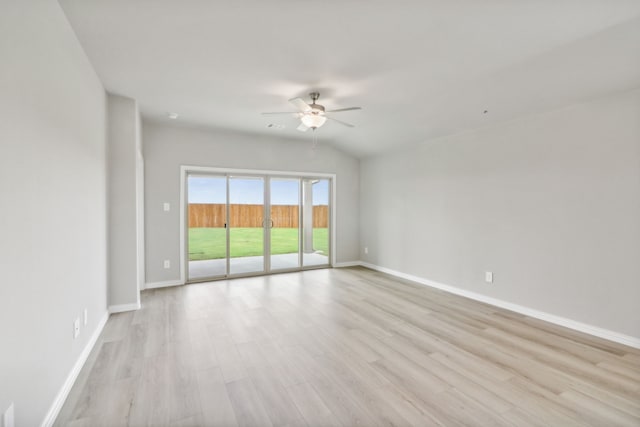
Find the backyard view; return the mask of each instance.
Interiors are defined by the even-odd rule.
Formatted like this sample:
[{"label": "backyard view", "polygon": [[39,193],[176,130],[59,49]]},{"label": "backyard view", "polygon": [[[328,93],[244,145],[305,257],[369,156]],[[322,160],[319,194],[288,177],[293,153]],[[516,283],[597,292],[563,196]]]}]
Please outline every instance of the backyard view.
[{"label": "backyard view", "polygon": [[[243,176],[203,176],[194,175],[188,177],[188,249],[189,275],[191,279],[282,270],[311,266],[320,266],[329,264],[329,180],[324,179],[286,178],[271,178]],[[265,248],[265,232],[269,238],[270,246]],[[269,203],[265,203],[265,194],[269,194]]]},{"label": "backyard view", "polygon": [[[203,260],[225,258],[226,252],[225,228],[189,228],[189,260]],[[231,237],[230,245],[231,249],[231,257],[259,256],[263,254],[262,242],[261,237],[263,232],[263,228],[234,228]],[[298,228],[273,228],[271,236],[271,254],[277,254],[298,253]],[[314,228],[313,233],[314,249],[324,254],[328,254],[328,243],[327,228]]]}]

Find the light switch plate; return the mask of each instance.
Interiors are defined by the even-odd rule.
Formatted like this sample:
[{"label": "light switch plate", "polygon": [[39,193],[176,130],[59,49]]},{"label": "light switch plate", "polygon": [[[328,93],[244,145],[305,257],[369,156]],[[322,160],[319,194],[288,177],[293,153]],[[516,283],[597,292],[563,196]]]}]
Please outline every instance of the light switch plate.
[{"label": "light switch plate", "polygon": [[493,273],[491,272],[485,272],[485,281],[488,283],[492,283],[493,281]]},{"label": "light switch plate", "polygon": [[78,318],[76,318],[73,324],[74,326],[74,339],[77,338],[80,332],[80,319]]},{"label": "light switch plate", "polygon": [[166,202],[164,203],[163,204],[163,209],[165,212],[170,211],[170,203]]}]

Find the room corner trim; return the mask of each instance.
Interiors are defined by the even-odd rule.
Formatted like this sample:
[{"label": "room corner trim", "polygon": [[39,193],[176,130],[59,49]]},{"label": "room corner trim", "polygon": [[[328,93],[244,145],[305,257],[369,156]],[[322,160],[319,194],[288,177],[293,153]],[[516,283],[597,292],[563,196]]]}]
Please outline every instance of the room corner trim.
[{"label": "room corner trim", "polygon": [[387,268],[365,262],[360,262],[361,266],[385,273],[458,295],[505,309],[584,333],[635,348],[640,349],[640,338],[627,335],[606,329],[573,320],[509,302],[433,281]]},{"label": "room corner trim", "polygon": [[146,283],[144,289],[151,289],[167,287],[183,285],[185,284],[185,282],[181,280],[169,280],[167,281],[166,281]]},{"label": "room corner trim", "polygon": [[104,328],[109,317],[109,312],[105,312],[88,342],[72,368],[43,421],[40,427],[51,427],[54,423],[68,396],[68,395],[88,357],[91,352]]},{"label": "room corner trim", "polygon": [[333,265],[334,268],[339,268],[348,267],[359,266],[363,264],[359,261],[349,261],[347,262],[338,262]]},{"label": "room corner trim", "polygon": [[108,309],[110,314],[129,311],[133,311],[137,310],[141,308],[141,306],[140,302],[136,302],[138,303],[125,304],[115,305],[111,305]]}]

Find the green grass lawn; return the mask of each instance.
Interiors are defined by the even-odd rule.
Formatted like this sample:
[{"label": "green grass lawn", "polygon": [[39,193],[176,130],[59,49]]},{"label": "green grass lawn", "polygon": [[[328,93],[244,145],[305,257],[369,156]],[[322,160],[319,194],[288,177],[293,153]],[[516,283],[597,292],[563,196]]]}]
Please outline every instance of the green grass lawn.
[{"label": "green grass lawn", "polygon": [[[225,228],[189,228],[189,260],[203,260],[224,258],[226,249]],[[230,245],[231,257],[241,257],[263,255],[263,228],[231,228],[230,233]],[[279,254],[296,253],[298,249],[298,228],[272,228],[271,233],[271,254]],[[328,255],[328,237],[326,228],[315,228],[313,232],[314,249]]]}]

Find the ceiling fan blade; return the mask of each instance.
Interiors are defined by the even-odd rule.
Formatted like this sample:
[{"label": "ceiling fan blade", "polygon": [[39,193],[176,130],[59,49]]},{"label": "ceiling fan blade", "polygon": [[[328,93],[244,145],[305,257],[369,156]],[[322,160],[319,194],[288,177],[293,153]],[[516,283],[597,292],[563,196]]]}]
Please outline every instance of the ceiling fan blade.
[{"label": "ceiling fan blade", "polygon": [[311,111],[311,107],[304,100],[300,98],[294,98],[289,100],[300,112],[307,112]]},{"label": "ceiling fan blade", "polygon": [[328,110],[326,111],[327,113],[334,112],[339,112],[356,110],[360,110],[363,108],[359,107],[351,107],[347,108],[337,109],[332,110]]},{"label": "ceiling fan blade", "polygon": [[300,113],[294,112],[263,112],[262,115],[292,115],[296,116]]},{"label": "ceiling fan blade", "polygon": [[298,131],[305,132],[309,129],[307,126],[302,123],[297,127],[297,129]]},{"label": "ceiling fan blade", "polygon": [[348,127],[352,127],[351,128],[355,127],[355,125],[349,123],[343,122],[345,121],[338,120],[329,116],[324,116],[326,117],[330,120],[334,121]]}]

